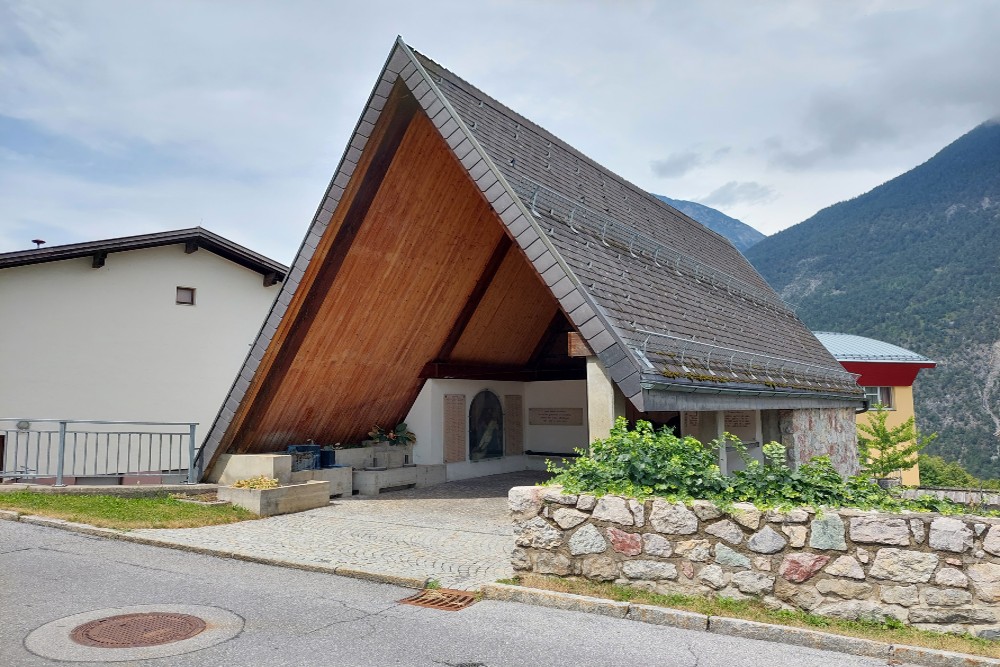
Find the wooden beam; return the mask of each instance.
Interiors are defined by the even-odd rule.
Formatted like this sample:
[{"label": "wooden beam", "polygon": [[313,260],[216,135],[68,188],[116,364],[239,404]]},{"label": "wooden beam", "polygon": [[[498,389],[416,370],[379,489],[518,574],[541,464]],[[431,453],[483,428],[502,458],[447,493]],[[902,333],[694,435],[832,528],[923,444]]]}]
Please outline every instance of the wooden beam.
[{"label": "wooden beam", "polygon": [[565,332],[570,326],[561,311],[557,309],[544,333],[539,340],[527,364],[530,367],[537,367],[544,358],[547,352],[558,336]]},{"label": "wooden beam", "polygon": [[468,298],[463,309],[457,318],[449,333],[436,358],[440,360],[448,360],[497,273],[512,244],[510,237],[504,234],[500,239]]},{"label": "wooden beam", "polygon": [[272,286],[278,282],[277,273],[272,271],[267,273],[263,275],[263,286],[268,287]]},{"label": "wooden beam", "polygon": [[101,268],[105,266],[106,259],[108,255],[108,251],[98,251],[93,254],[92,260],[92,268]]},{"label": "wooden beam", "polygon": [[594,352],[589,347],[582,335],[574,331],[567,333],[567,354],[571,357],[585,357],[594,356]]},{"label": "wooden beam", "polygon": [[197,239],[190,239],[185,242],[185,254],[191,254],[195,252],[199,249],[199,245]]},{"label": "wooden beam", "polygon": [[421,372],[421,379],[469,379],[519,381],[524,382],[552,380],[585,379],[585,369],[532,369],[520,366],[503,366],[484,364],[450,363],[445,362],[432,362],[427,364]]}]

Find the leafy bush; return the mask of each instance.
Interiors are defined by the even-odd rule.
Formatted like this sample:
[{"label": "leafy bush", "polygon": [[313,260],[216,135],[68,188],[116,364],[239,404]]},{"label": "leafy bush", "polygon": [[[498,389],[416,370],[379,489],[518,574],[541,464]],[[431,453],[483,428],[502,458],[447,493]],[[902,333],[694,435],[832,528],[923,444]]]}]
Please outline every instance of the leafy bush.
[{"label": "leafy bush", "polygon": [[994,479],[980,479],[971,474],[958,462],[948,461],[939,456],[927,455],[920,455],[918,461],[920,469],[921,486],[933,487],[1000,490],[1000,480]]},{"label": "leafy bush", "polygon": [[[618,418],[608,438],[593,442],[589,452],[577,449],[578,458],[559,467],[549,460],[547,467],[554,476],[549,483],[562,486],[568,493],[610,494],[644,498],[653,496],[676,500],[707,499],[724,506],[736,502],[750,502],[760,507],[853,507],[888,511],[917,510],[955,514],[970,511],[965,506],[928,496],[913,500],[903,499],[881,488],[867,475],[842,479],[827,457],[817,457],[793,470],[787,465],[785,446],[775,442],[764,445],[765,462],[749,458],[739,440],[728,434],[705,445],[692,437],[678,437],[667,428],[655,432],[649,422],[639,420],[634,430],[629,430],[625,418]],[[717,463],[719,450],[727,444],[735,446],[745,461],[745,469],[723,476]]]}]

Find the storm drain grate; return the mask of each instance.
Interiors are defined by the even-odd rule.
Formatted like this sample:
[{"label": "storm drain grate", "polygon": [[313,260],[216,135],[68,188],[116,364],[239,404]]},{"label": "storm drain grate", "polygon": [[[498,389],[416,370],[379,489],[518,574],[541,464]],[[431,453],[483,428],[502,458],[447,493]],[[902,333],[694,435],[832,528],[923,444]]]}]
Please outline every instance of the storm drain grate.
[{"label": "storm drain grate", "polygon": [[469,606],[477,601],[476,595],[467,591],[448,589],[425,589],[399,602],[406,604],[446,611],[458,611]]},{"label": "storm drain grate", "polygon": [[79,645],[104,648],[132,648],[156,646],[188,639],[201,633],[206,627],[205,621],[195,616],[184,614],[160,613],[140,613],[108,617],[92,621],[79,626],[71,631],[70,638]]}]

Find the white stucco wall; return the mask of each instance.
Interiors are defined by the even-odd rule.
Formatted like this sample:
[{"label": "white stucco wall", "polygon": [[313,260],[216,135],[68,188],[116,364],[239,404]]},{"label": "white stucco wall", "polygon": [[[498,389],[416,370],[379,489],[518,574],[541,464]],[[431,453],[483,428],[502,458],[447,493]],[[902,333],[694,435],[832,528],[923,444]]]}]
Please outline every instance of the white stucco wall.
[{"label": "white stucco wall", "polygon": [[[151,421],[198,421],[199,442],[206,434],[279,288],[262,286],[262,276],[204,249],[185,255],[183,244],[108,254],[104,268],[92,269],[89,257],[0,270],[0,417],[93,419]],[[196,288],[196,306],[175,304],[177,286]]]},{"label": "white stucco wall", "polygon": [[[536,382],[532,383],[470,380],[434,379],[426,382],[405,420],[418,439],[414,451],[414,462],[425,466],[444,463],[444,395],[449,394],[462,394],[466,397],[465,432],[468,433],[468,409],[475,395],[485,389],[491,390],[503,400],[504,395],[518,395],[522,396],[524,435],[524,450],[570,453],[574,447],[587,446],[586,381]],[[505,456],[499,459],[448,463],[448,479],[455,480],[540,467],[544,464],[538,457],[517,456]],[[534,407],[583,408],[583,424],[579,426],[530,426],[528,410]]]}]

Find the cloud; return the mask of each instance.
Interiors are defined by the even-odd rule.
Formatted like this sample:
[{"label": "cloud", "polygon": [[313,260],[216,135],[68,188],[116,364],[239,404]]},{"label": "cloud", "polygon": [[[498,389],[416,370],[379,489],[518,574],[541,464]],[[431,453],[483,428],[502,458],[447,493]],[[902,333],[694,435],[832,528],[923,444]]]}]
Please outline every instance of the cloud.
[{"label": "cloud", "polygon": [[732,151],[731,147],[725,146],[706,154],[692,150],[674,153],[664,159],[654,160],[649,164],[655,176],[663,178],[677,178],[685,175],[694,169],[716,163]]},{"label": "cloud", "polygon": [[731,207],[740,204],[756,205],[769,203],[778,197],[774,189],[753,181],[744,182],[730,181],[716,189],[706,196],[696,200],[702,204],[708,206],[719,208]]}]

